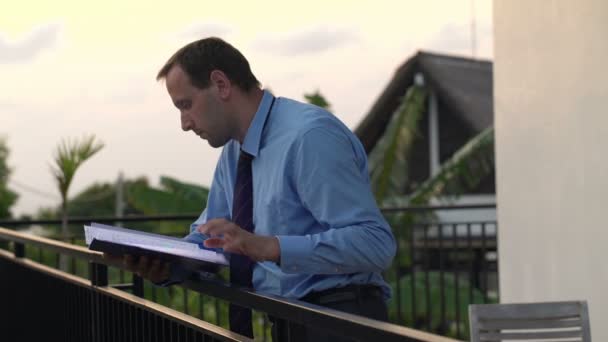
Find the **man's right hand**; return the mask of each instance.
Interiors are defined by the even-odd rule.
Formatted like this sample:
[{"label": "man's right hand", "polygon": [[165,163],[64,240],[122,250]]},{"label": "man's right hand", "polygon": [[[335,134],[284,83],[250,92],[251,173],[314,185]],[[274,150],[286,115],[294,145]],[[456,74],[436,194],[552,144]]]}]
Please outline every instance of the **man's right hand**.
[{"label": "man's right hand", "polygon": [[164,263],[159,259],[151,259],[147,256],[143,256],[136,258],[130,255],[124,255],[124,257],[104,253],[103,257],[111,263],[117,265],[121,265],[129,271],[134,273],[141,277],[149,280],[154,283],[160,283],[167,280],[170,275],[170,263],[166,262]]}]

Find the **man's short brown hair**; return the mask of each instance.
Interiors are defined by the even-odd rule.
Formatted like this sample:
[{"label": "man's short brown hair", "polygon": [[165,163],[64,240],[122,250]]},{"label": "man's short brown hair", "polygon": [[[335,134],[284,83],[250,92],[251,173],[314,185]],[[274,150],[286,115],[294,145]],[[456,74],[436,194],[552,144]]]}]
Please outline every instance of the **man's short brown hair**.
[{"label": "man's short brown hair", "polygon": [[166,78],[168,73],[175,64],[179,65],[189,77],[192,84],[201,89],[207,88],[210,84],[210,73],[214,70],[221,70],[232,82],[245,91],[249,91],[256,86],[261,85],[253,74],[246,58],[238,50],[228,43],[221,39],[216,37],[210,37],[192,42],[179,49],[165,64],[158,73],[156,79],[159,80]]}]

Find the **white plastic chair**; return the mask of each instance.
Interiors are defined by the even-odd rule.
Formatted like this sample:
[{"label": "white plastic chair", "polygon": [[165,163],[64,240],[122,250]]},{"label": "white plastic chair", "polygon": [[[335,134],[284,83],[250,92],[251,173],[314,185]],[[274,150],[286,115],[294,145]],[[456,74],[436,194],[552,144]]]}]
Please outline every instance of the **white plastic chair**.
[{"label": "white plastic chair", "polygon": [[587,301],[568,301],[563,302],[520,303],[516,304],[473,304],[469,306],[470,335],[473,342],[520,340],[533,341],[540,340],[545,341],[549,340],[590,342],[591,338]]}]

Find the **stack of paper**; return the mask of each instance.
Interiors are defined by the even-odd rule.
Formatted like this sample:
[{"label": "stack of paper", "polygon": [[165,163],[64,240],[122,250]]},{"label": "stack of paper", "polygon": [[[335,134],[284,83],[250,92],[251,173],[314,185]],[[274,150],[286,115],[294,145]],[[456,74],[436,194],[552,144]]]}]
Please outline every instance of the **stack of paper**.
[{"label": "stack of paper", "polygon": [[[160,257],[175,256],[169,261],[178,261],[183,258],[200,261],[200,262],[221,265],[229,265],[225,256],[212,250],[204,249],[201,245],[173,237],[106,225],[97,223],[93,223],[89,226],[84,226],[86,244],[92,249],[110,253],[120,251],[125,253],[142,254],[149,254],[156,255]],[[142,253],[143,250],[152,253]]]}]

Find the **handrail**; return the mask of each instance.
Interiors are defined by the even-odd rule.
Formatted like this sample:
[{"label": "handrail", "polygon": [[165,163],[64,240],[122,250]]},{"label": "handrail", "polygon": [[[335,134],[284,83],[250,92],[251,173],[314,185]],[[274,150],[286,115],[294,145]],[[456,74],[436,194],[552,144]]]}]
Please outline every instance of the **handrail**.
[{"label": "handrail", "polygon": [[[200,278],[196,279],[193,278],[182,283],[183,287],[233,302],[239,305],[266,312],[269,314],[299,323],[331,331],[348,332],[347,336],[362,338],[380,338],[384,341],[413,341],[452,342],[457,341],[449,338],[396,325],[341,312],[308,303],[257,293],[251,290],[235,287],[213,279]],[[0,227],[0,240],[8,240],[23,244],[31,244],[51,249],[57,252],[89,260],[95,263],[123,268],[123,265],[112,263],[102,257],[102,253],[91,251],[85,248],[45,238],[18,232]],[[107,281],[99,283],[92,280],[94,285],[100,285],[104,288],[108,287]]]},{"label": "handrail", "polygon": [[[101,223],[124,222],[162,221],[177,221],[184,220],[195,221],[200,215],[200,213],[190,213],[186,214],[143,215],[110,216],[90,217],[71,217],[67,219],[70,224],[90,223],[92,221]],[[406,212],[438,211],[449,210],[496,209],[496,204],[471,204],[467,205],[452,205],[430,206],[385,207],[379,209],[383,213]],[[61,224],[63,220],[57,219],[18,220],[10,219],[0,219],[0,226],[32,225],[57,224]]]},{"label": "handrail", "polygon": [[355,337],[365,340],[377,339],[383,341],[418,341],[441,342],[456,342],[457,340],[409,328],[386,322],[379,321],[335,310],[297,300],[293,300],[271,295],[260,294],[247,289],[241,289],[212,280],[200,281],[189,280],[183,283],[183,287],[229,301],[235,302],[239,305],[262,311],[268,313],[269,315],[296,322],[322,329],[328,332],[335,331],[348,332],[349,337]]},{"label": "handrail", "polygon": [[107,260],[103,259],[103,253],[92,251],[84,247],[71,244],[51,239],[30,234],[23,233],[0,227],[0,240],[5,240],[17,242],[23,244],[29,244],[49,249],[59,253],[64,254],[102,264],[108,264]]}]

